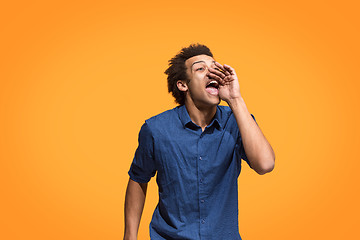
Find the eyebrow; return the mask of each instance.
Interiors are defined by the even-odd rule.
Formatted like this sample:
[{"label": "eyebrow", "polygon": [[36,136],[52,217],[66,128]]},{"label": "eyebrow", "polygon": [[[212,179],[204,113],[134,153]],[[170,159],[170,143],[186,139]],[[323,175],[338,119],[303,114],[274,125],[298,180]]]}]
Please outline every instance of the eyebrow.
[{"label": "eyebrow", "polygon": [[[197,61],[193,63],[192,62],[191,68],[192,68],[194,64],[202,62],[205,63],[205,61],[203,60],[199,60],[201,61]],[[215,63],[215,61],[212,62]]]}]

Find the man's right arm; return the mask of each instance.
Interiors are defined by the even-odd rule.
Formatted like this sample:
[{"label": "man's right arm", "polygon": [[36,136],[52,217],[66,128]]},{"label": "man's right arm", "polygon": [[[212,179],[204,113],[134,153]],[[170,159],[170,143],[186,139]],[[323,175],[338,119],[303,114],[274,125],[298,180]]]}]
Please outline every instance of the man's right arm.
[{"label": "man's right arm", "polygon": [[148,183],[139,183],[129,179],[129,180],[126,192],[125,201],[125,221],[124,240],[136,240],[137,238],[138,230],[143,209],[145,201],[147,188]]}]

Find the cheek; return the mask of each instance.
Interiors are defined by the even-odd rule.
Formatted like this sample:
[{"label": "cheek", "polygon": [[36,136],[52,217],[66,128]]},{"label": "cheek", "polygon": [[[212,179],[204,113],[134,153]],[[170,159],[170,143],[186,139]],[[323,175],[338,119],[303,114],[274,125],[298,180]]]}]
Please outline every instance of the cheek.
[{"label": "cheek", "polygon": [[203,88],[205,87],[205,75],[203,74],[198,74],[197,76],[193,78],[190,82],[191,83],[193,88],[198,88],[196,89]]},{"label": "cheek", "polygon": [[194,81],[190,83],[192,84],[190,85],[189,86],[190,91],[194,93],[198,93],[202,92],[203,88],[204,88],[204,84],[201,84],[203,83],[197,81],[197,82]]},{"label": "cheek", "polygon": [[202,90],[201,87],[197,86],[198,87],[191,88],[189,92],[193,99],[203,99],[205,95],[205,90]]}]

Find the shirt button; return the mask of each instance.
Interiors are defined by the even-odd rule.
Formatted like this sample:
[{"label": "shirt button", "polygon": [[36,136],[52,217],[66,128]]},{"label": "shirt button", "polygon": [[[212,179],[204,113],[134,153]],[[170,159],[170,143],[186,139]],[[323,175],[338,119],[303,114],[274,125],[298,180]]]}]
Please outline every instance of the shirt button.
[{"label": "shirt button", "polygon": [[200,183],[203,183],[203,179],[200,179]]},{"label": "shirt button", "polygon": [[206,202],[202,199],[202,200],[199,201],[202,203]]},{"label": "shirt button", "polygon": [[202,218],[201,223],[204,224],[205,222],[204,218],[203,220]]},{"label": "shirt button", "polygon": [[200,155],[199,160],[202,160],[202,157]]}]

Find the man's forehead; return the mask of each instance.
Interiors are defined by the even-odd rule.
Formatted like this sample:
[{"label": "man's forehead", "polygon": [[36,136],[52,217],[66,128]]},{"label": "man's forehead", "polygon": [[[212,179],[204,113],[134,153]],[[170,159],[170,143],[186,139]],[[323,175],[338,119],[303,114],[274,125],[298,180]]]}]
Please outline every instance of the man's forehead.
[{"label": "man's forehead", "polygon": [[211,56],[205,55],[198,55],[193,57],[192,57],[186,60],[187,65],[191,67],[195,64],[200,63],[214,63],[215,61]]}]

